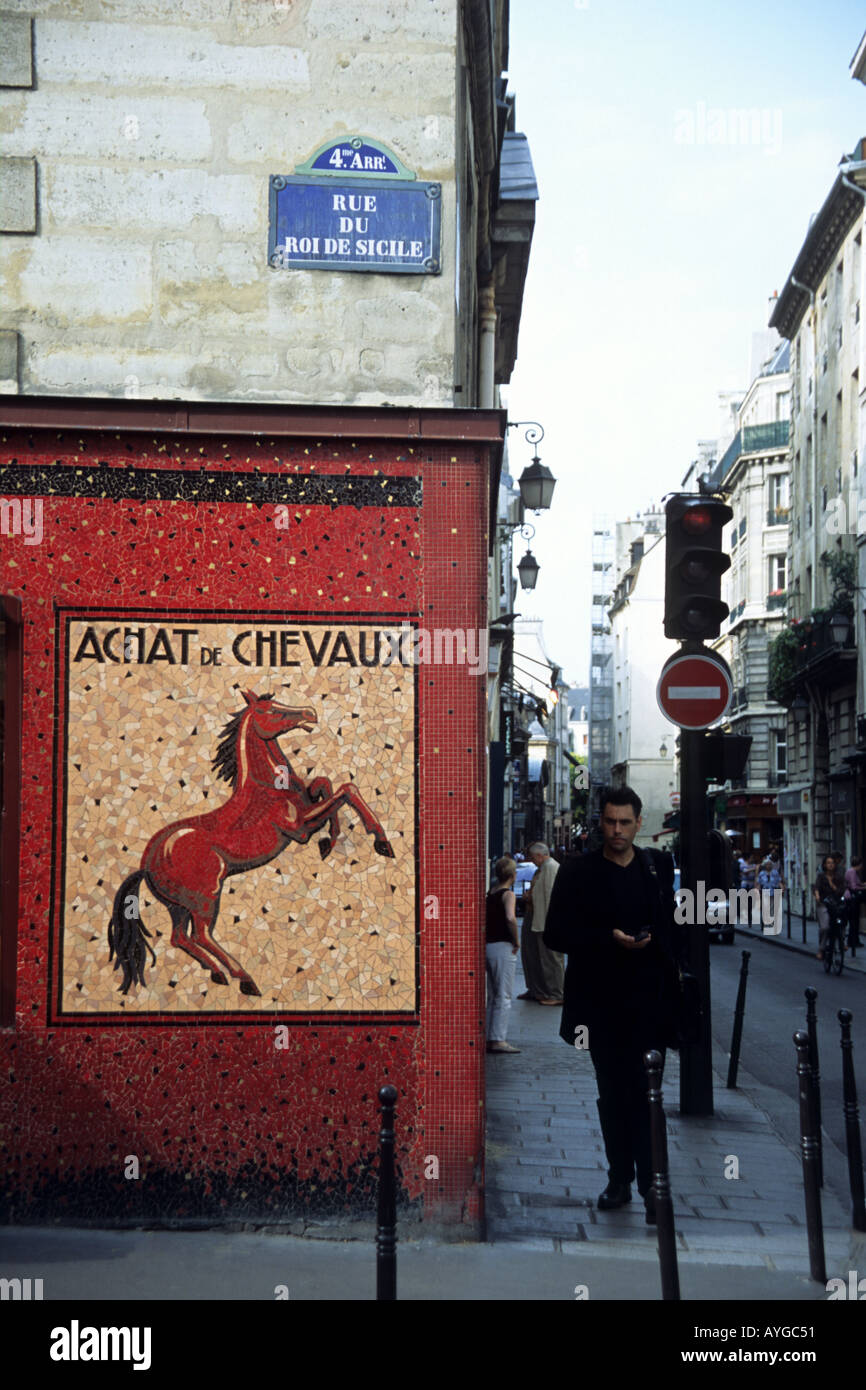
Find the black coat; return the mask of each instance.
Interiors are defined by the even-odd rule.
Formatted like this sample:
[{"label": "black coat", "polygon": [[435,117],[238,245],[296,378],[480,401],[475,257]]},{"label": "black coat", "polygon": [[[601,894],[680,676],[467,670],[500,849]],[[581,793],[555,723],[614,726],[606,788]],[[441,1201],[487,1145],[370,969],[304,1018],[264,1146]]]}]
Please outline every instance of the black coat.
[{"label": "black coat", "polygon": [[[601,850],[564,862],[555,880],[543,936],[545,946],[568,955],[560,1036],[573,1046],[578,1025],[589,1028],[589,1043],[629,1036],[656,1047],[668,1042],[672,1027],[678,965],[683,953],[682,929],[674,922],[673,860],[668,853],[634,848],[653,910],[652,922],[628,923],[619,921],[604,887]],[[615,942],[612,934],[615,927],[630,932],[646,925],[651,929],[652,941],[640,950],[631,951]]]}]

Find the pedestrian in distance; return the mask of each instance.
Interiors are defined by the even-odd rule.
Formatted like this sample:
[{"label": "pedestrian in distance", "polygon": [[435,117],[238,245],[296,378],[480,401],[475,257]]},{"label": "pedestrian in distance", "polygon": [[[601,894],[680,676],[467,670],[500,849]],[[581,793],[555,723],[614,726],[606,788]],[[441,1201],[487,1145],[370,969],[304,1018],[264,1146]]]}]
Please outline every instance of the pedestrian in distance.
[{"label": "pedestrian in distance", "polygon": [[521,955],[527,990],[517,998],[524,1000],[531,1000],[545,1006],[562,1005],[565,969],[563,955],[544,946],[543,935],[553,886],[561,866],[551,857],[547,844],[537,841],[528,847],[528,857],[536,866],[536,872],[531,881],[529,898],[524,915],[521,932]]},{"label": "pedestrian in distance", "polygon": [[513,886],[516,874],[515,859],[505,856],[497,860],[494,866],[495,881],[487,895],[486,904],[487,1051],[493,1053],[519,1053],[518,1049],[508,1043],[506,1037],[519,942]]},{"label": "pedestrian in distance", "polygon": [[822,962],[824,953],[829,926],[828,900],[840,899],[844,896],[845,882],[841,870],[837,865],[836,856],[829,852],[822,860],[822,867],[816,878],[813,888],[813,895],[816,906],[816,913],[819,929],[819,937],[817,959]]},{"label": "pedestrian in distance", "polygon": [[568,954],[560,1037],[572,1046],[588,1045],[597,1080],[599,1116],[608,1164],[608,1185],[598,1198],[599,1210],[617,1209],[631,1200],[631,1184],[636,1174],[638,1190],[645,1200],[647,1224],[655,1224],[647,1076],[643,1062],[644,1052],[656,1048],[664,1058],[667,1045],[676,1045],[675,1027],[679,961],[683,946],[675,920],[673,857],[661,850],[639,848],[633,843],[641,825],[641,799],[631,787],[607,788],[601,794],[602,849],[565,862],[555,881],[544,934],[547,947]]},{"label": "pedestrian in distance", "polygon": [[853,855],[850,865],[845,874],[845,883],[846,887],[845,896],[849,904],[849,923],[848,944],[852,952],[852,956],[856,954],[856,950],[861,944],[859,932],[860,908],[866,894],[866,883],[862,882],[861,871],[863,862],[861,857]]}]

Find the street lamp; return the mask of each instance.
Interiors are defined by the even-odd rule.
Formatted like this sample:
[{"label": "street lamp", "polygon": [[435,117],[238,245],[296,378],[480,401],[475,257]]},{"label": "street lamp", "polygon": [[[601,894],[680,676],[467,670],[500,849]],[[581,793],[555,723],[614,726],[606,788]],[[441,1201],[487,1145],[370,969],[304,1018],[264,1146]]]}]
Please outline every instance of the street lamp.
[{"label": "street lamp", "polygon": [[800,692],[794,700],[791,707],[791,711],[796,724],[802,724],[805,720],[809,711],[809,702]]},{"label": "street lamp", "polygon": [[521,588],[527,591],[535,589],[540,567],[529,547],[517,567]]},{"label": "street lamp", "polygon": [[668,749],[666,743],[663,739],[659,749],[659,755],[661,759],[666,759],[668,755]]},{"label": "street lamp", "polygon": [[848,635],[849,623],[848,617],[842,613],[836,612],[830,618],[830,627],[832,636],[835,644],[840,648],[844,646]]},{"label": "street lamp", "polygon": [[[537,512],[551,507],[553,493],[556,481],[551,471],[541,463],[537,450],[529,465],[525,467],[518,481],[518,486],[522,502],[526,510]],[[536,422],[518,421],[520,422],[507,422],[507,429],[529,425],[525,432],[526,442],[537,446],[544,434],[543,427]]]}]

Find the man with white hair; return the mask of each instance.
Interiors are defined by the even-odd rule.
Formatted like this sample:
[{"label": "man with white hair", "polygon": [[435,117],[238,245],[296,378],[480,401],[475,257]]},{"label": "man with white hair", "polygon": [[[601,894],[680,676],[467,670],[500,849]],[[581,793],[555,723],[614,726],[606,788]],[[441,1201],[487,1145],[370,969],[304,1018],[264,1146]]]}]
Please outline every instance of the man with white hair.
[{"label": "man with white hair", "polygon": [[551,858],[548,846],[541,841],[529,845],[528,857],[536,866],[536,872],[531,882],[530,892],[521,932],[521,955],[527,990],[518,998],[531,1000],[546,1006],[561,1005],[563,1001],[564,973],[564,956],[546,947],[542,939],[554,882],[560,865]]}]

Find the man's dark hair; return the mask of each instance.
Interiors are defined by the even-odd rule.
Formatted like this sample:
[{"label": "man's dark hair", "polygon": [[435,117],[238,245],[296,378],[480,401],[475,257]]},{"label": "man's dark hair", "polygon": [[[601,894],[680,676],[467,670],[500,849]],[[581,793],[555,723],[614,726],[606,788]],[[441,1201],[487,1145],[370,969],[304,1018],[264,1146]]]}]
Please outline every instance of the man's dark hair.
[{"label": "man's dark hair", "polygon": [[600,809],[602,816],[607,805],[620,806],[630,805],[634,810],[636,820],[640,817],[642,808],[642,801],[636,792],[628,786],[606,787],[602,790],[600,798]]}]

